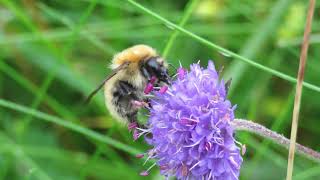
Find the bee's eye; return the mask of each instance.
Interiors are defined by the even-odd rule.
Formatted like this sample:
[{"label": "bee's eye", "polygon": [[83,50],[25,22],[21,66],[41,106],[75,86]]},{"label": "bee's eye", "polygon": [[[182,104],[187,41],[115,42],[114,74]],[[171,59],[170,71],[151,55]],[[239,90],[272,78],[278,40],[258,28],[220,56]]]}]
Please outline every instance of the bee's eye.
[{"label": "bee's eye", "polygon": [[160,70],[161,66],[157,61],[157,58],[152,58],[148,60],[147,60],[146,64],[146,68],[151,72],[152,70],[155,74],[155,72]]},{"label": "bee's eye", "polygon": [[153,57],[149,59],[143,62],[145,63],[141,66],[141,71],[143,75],[149,79],[151,78],[149,77],[155,76],[160,80],[166,79],[168,75],[167,73],[167,69],[163,66],[163,61],[159,62],[158,59],[160,57]]}]

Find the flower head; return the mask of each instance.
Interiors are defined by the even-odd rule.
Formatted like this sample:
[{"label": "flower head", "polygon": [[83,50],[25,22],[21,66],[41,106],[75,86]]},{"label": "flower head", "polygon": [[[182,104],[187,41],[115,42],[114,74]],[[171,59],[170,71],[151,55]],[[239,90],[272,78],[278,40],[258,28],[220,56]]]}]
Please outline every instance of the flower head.
[{"label": "flower head", "polygon": [[156,163],[160,168],[161,174],[168,176],[174,176],[180,179],[203,179],[234,180],[238,179],[242,158],[240,154],[240,149],[237,145],[233,136],[234,131],[230,124],[234,117],[234,112],[235,106],[231,105],[230,101],[226,99],[226,92],[224,80],[220,80],[212,61],[210,61],[206,69],[201,68],[199,64],[195,64],[191,65],[189,73],[184,69],[179,68],[178,74],[179,78],[171,83],[173,84],[165,91],[155,92],[155,98],[151,101],[150,116],[148,123],[149,131],[153,136],[145,140],[154,147],[148,153],[150,158],[156,159]]}]

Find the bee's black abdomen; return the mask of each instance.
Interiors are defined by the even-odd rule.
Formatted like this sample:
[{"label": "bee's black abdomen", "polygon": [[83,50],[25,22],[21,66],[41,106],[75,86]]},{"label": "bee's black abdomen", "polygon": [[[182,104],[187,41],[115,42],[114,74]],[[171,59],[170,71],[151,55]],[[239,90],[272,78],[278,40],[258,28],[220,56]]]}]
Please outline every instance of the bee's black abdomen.
[{"label": "bee's black abdomen", "polygon": [[134,87],[129,83],[125,81],[119,81],[115,88],[115,90],[113,93],[113,100],[112,100],[116,107],[117,112],[124,118],[128,120],[129,122],[133,122],[137,121],[137,114],[138,110],[137,109],[133,107],[132,101],[135,100],[139,100],[137,95],[136,92],[137,91],[135,87]]}]

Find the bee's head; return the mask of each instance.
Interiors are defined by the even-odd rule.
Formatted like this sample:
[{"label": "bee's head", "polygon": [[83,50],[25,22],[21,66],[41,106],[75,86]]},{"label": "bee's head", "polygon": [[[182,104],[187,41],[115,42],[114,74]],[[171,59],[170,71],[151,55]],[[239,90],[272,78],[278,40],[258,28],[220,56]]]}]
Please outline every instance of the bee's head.
[{"label": "bee's head", "polygon": [[170,84],[170,76],[168,75],[168,71],[167,66],[163,59],[161,57],[157,56],[155,57],[151,57],[141,62],[140,70],[143,76],[145,76],[149,81],[153,75],[154,76],[161,82],[163,82],[167,84]]}]

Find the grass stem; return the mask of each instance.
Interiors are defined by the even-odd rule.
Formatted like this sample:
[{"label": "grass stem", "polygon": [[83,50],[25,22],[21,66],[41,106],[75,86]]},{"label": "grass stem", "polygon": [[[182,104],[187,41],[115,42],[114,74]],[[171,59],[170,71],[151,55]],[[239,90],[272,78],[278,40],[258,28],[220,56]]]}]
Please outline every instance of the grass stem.
[{"label": "grass stem", "polygon": [[[194,39],[200,43],[203,44],[208,47],[214,49],[227,56],[229,56],[242,61],[256,68],[261,70],[272,74],[280,78],[288,81],[293,83],[297,83],[297,81],[294,77],[290,76],[278,71],[265,66],[252,60],[237,54],[220,46],[213,43],[177,25],[166,19],[160,15],[152,11],[133,0],[127,0],[128,2],[145,13],[148,14],[156,19],[163,22],[166,26],[174,28],[188,36]],[[315,91],[320,92],[320,87],[306,82],[303,82],[303,86],[307,88]]]},{"label": "grass stem", "polygon": [[300,108],[301,100],[302,88],[303,78],[304,80],[305,68],[307,59],[307,55],[309,44],[309,40],[311,29],[314,11],[315,5],[315,0],[310,0],[309,6],[306,23],[304,34],[304,36],[301,53],[300,60],[298,75],[297,79],[296,92],[294,103],[294,105],[292,123],[291,131],[290,144],[288,159],[287,174],[286,180],[291,180],[292,178],[293,170],[294,158],[294,154],[296,146],[296,140],[298,124]]}]

